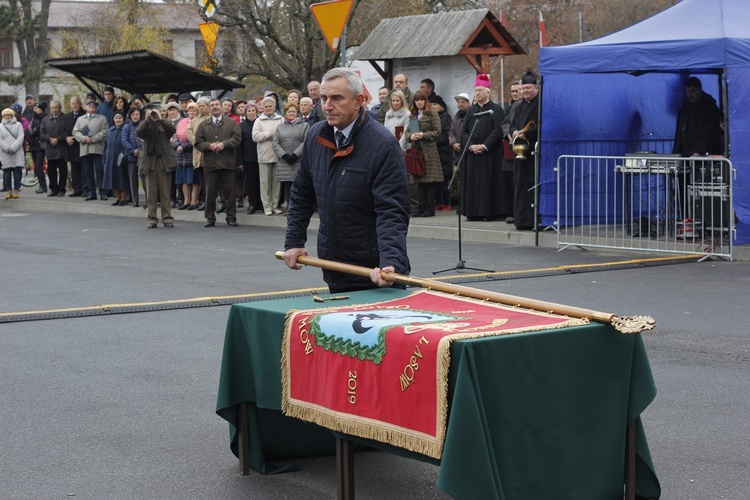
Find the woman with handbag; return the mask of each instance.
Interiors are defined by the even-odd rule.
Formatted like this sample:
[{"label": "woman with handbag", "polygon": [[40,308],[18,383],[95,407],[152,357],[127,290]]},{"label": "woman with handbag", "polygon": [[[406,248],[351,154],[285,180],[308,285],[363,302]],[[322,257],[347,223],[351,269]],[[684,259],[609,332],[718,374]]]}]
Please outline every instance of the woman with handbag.
[{"label": "woman with handbag", "polygon": [[[407,164],[412,163],[408,155],[413,154],[410,149],[420,150],[424,156],[424,173],[420,176],[410,172],[410,183],[416,187],[417,201],[417,208],[412,215],[416,217],[431,217],[435,215],[434,201],[439,185],[443,180],[443,173],[436,141],[442,130],[438,113],[432,111],[429,102],[424,94],[418,91],[414,95],[411,111],[411,119],[405,130],[400,142],[407,155]],[[418,122],[418,130],[411,130],[416,128],[415,123]]]}]

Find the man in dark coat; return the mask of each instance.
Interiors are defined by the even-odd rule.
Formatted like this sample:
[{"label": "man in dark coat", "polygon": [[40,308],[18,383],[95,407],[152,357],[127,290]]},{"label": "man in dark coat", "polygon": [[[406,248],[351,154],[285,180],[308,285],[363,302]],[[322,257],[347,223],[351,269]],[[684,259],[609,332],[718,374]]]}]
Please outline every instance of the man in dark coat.
[{"label": "man in dark coat", "polygon": [[115,96],[113,87],[105,87],[103,94],[104,99],[102,103],[98,105],[97,109],[97,113],[105,117],[107,121],[109,127],[114,126],[114,98]]},{"label": "man in dark coat", "polygon": [[526,159],[516,159],[514,175],[515,179],[514,202],[514,223],[516,228],[520,230],[528,230],[534,228],[535,172],[535,161],[531,153],[534,149],[538,136],[537,129],[520,133],[531,121],[538,122],[538,89],[536,76],[528,71],[522,78],[522,88],[523,100],[516,109],[509,130],[511,138],[516,138],[517,143],[527,142],[530,149],[526,154]]},{"label": "man in dark coat", "polygon": [[[702,90],[702,82],[696,77],[691,77],[686,80],[685,89],[687,98],[684,102],[678,114],[674,143],[672,153],[685,157],[704,157],[711,154],[723,154],[722,131],[720,127],[722,120],[722,114],[713,97]],[[685,168],[678,172],[676,193],[681,199],[681,216],[687,218],[692,211],[690,196],[688,196],[688,188],[693,182],[695,163],[685,161]]]},{"label": "man in dark coat", "polygon": [[709,154],[722,154],[723,146],[720,140],[722,132],[720,126],[722,119],[722,114],[713,97],[703,91],[701,81],[695,77],[689,77],[686,82],[685,86],[687,98],[679,111],[673,149],[673,153],[686,157],[697,156],[705,156]]},{"label": "man in dark coat", "polygon": [[75,96],[70,99],[72,111],[66,115],[64,119],[66,134],[66,140],[67,146],[65,155],[65,159],[70,163],[70,169],[71,181],[73,190],[69,197],[80,197],[84,195],[84,179],[83,164],[80,158],[80,150],[73,134],[74,127],[78,118],[85,114],[79,97]]},{"label": "man in dark coat", "polygon": [[35,98],[33,94],[26,94],[25,101],[26,105],[21,114],[25,118],[26,118],[29,123],[34,119],[34,107],[36,106],[36,102]]},{"label": "man in dark coat", "polygon": [[61,105],[60,101],[54,100],[50,104],[50,113],[42,119],[40,135],[41,140],[46,143],[46,152],[48,164],[48,170],[50,193],[48,196],[64,196],[66,191],[67,175],[66,152],[67,148],[66,137],[65,119],[61,112]]},{"label": "man in dark coat", "polygon": [[366,113],[362,83],[357,73],[348,68],[335,68],[325,74],[321,88],[321,103],[326,115],[326,121],[317,123],[309,130],[302,155],[302,162],[292,187],[285,242],[284,262],[290,269],[301,269],[296,258],[306,255],[307,229],[316,204],[320,220],[317,242],[318,257],[331,260],[373,268],[369,279],[328,270],[322,271],[331,293],[367,289],[392,285],[383,279],[381,272],[409,273],[410,267],[406,245],[409,216],[409,189],[402,151],[394,136]]},{"label": "man in dark coat", "polygon": [[216,219],[216,198],[220,188],[223,193],[226,206],[226,221],[229,226],[237,226],[236,217],[237,204],[235,198],[236,183],[235,176],[236,164],[235,149],[240,145],[242,137],[238,123],[234,120],[225,116],[222,107],[222,102],[218,99],[212,99],[209,104],[211,116],[200,123],[196,131],[195,147],[204,154],[203,160],[204,178],[206,192],[205,215],[207,221],[204,227],[214,227]]},{"label": "man in dark coat", "polygon": [[[523,101],[521,89],[522,85],[520,80],[511,85],[511,98],[506,110],[506,115],[502,124],[504,147],[510,149],[510,142],[512,139],[510,132],[510,125],[514,119],[515,113],[519,106]],[[514,187],[515,185],[514,171],[515,169],[515,154],[512,154],[512,158],[504,155],[503,162],[503,171],[510,172]],[[508,216],[505,222],[509,224],[514,224],[514,217]]]},{"label": "man in dark coat", "polygon": [[504,118],[504,112],[501,105],[490,100],[490,82],[489,75],[479,74],[475,82],[475,91],[477,102],[469,108],[463,123],[461,142],[461,147],[469,146],[461,167],[461,194],[460,205],[461,213],[470,221],[503,219],[511,213],[512,207],[509,200],[509,193],[512,187],[508,173],[501,170],[503,153],[501,124]]}]

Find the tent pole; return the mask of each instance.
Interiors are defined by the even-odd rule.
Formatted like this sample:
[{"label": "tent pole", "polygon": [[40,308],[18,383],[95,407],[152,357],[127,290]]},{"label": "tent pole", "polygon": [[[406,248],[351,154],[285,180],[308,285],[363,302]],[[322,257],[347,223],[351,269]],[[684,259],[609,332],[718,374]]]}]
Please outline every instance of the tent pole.
[{"label": "tent pole", "polygon": [[730,153],[729,148],[729,119],[728,96],[727,69],[723,68],[722,72],[719,76],[719,86],[721,94],[721,98],[724,121],[724,157],[728,158]]},{"label": "tent pole", "polygon": [[542,134],[542,129],[541,125],[543,100],[543,78],[541,74],[539,76],[539,90],[538,95],[539,101],[537,121],[538,126],[537,141],[535,148],[536,151],[534,164],[535,168],[534,199],[534,220],[535,246],[539,247],[540,217],[539,201],[540,199],[540,158]]}]

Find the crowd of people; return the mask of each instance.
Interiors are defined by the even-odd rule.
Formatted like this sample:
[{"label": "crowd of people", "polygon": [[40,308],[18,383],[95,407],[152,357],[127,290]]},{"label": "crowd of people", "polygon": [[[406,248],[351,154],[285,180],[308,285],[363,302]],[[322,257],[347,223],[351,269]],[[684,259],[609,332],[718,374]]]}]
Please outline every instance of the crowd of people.
[{"label": "crowd of people", "polygon": [[[245,209],[248,215],[261,211],[267,216],[286,214],[307,138],[313,124],[329,119],[320,100],[321,82],[311,81],[304,92],[288,89],[285,100],[276,92],[268,92],[256,100],[195,98],[190,93],[171,94],[164,103],[150,102],[138,94],[127,99],[106,87],[101,104],[93,92],[82,101],[77,97],[70,98],[70,112],[64,115],[60,101],[36,102],[34,95],[27,95],[25,109],[17,103],[2,111],[0,139],[5,199],[19,198],[21,175],[28,155],[36,167],[47,163],[47,170],[35,168],[39,181],[36,193],[54,197],[82,197],[87,201],[111,201],[114,206],[143,206],[147,211],[147,227],[173,227],[172,210],[204,210],[207,228],[215,226],[217,214],[225,213],[226,224],[237,226],[237,209]],[[421,81],[418,90],[412,91],[404,74],[394,76],[394,87],[378,89],[378,101],[365,113],[397,139],[403,152],[416,148],[424,153],[423,175],[409,174],[410,217],[433,217],[437,211],[450,211],[457,200],[460,213],[471,221],[505,220],[522,230],[533,227],[532,198],[529,194],[529,164],[506,156],[511,141],[535,142],[535,132],[523,129],[536,115],[536,78],[530,73],[512,87],[512,101],[507,110],[490,100],[489,75],[479,75],[475,82],[473,99],[465,92],[454,97],[458,111],[455,116],[448,115],[446,102],[435,92],[435,83],[429,77]],[[461,157],[458,200],[453,199],[448,187]],[[141,188],[145,194],[145,205],[140,198]]]}]

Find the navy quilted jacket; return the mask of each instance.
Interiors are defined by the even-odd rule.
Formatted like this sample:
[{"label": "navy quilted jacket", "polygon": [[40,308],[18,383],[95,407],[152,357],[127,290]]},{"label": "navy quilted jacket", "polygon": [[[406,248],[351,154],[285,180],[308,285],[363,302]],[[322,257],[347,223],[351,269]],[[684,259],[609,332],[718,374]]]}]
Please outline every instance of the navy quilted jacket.
[{"label": "navy quilted jacket", "polygon": [[[410,270],[406,244],[409,219],[409,188],[402,151],[394,136],[362,109],[350,136],[349,143],[340,149],[336,148],[333,128],[324,121],[312,125],[305,143],[301,166],[292,187],[287,222],[285,249],[304,247],[307,239],[306,231],[313,212],[313,205],[317,204],[320,222],[317,244],[318,257],[372,268],[377,267],[393,266],[398,274],[408,274]],[[349,275],[324,270],[324,278],[331,289],[336,291],[365,289],[374,287],[369,278]]]}]

